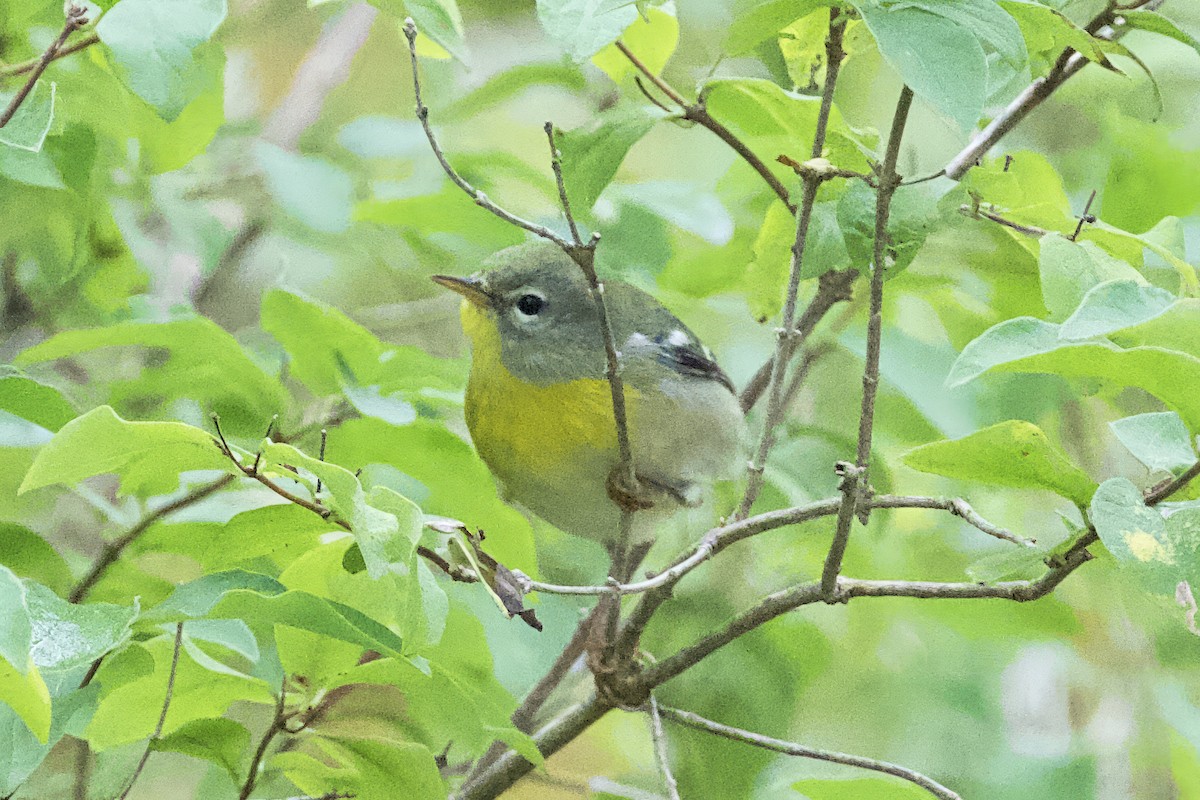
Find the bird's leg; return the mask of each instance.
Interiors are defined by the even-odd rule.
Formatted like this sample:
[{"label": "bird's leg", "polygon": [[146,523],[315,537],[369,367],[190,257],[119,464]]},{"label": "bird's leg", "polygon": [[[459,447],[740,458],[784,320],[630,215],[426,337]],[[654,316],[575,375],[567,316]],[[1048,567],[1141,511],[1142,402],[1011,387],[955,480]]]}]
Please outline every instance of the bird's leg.
[{"label": "bird's leg", "polygon": [[655,504],[653,493],[650,488],[645,486],[635,477],[631,486],[629,474],[622,465],[618,465],[610,472],[606,483],[606,487],[609,498],[620,508],[626,512],[634,512],[652,508]]}]

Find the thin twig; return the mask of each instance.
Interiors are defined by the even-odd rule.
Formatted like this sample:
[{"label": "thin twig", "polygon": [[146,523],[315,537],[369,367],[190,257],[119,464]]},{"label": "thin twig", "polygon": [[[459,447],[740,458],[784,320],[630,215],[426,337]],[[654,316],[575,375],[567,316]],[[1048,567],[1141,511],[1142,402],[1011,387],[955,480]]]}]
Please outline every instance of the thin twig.
[{"label": "thin twig", "polygon": [[281,686],[277,700],[273,719],[264,733],[257,746],[248,769],[247,776],[238,795],[238,800],[247,800],[254,790],[264,758],[269,747],[276,736],[285,729],[288,717],[285,711],[285,704],[286,692]]},{"label": "thin twig", "polygon": [[962,800],[961,796],[934,780],[914,770],[895,764],[865,757],[809,747],[796,743],[781,740],[719,723],[689,712],[667,707],[659,707],[662,716],[676,723],[725,738],[782,754],[818,760],[887,774],[910,782],[926,790],[941,800]]},{"label": "thin twig", "polygon": [[[525,592],[534,591],[560,595],[591,596],[640,594],[672,586],[682,577],[731,545],[765,532],[836,514],[841,506],[841,499],[834,497],[802,506],[768,512],[710,530],[693,549],[657,575],[637,582],[599,585],[560,585],[537,581],[514,569],[514,574]],[[871,509],[924,509],[945,511],[957,516],[987,535],[1027,547],[1035,546],[1036,541],[1019,536],[983,518],[963,499],[920,496],[879,495],[867,498],[865,502]]]},{"label": "thin twig", "polygon": [[[1071,48],[1067,48],[1047,75],[1035,80],[966,145],[947,165],[943,171],[946,177],[959,180],[986,155],[988,151],[1070,78],[1082,70],[1090,61]],[[1116,41],[1129,29],[1125,26],[1112,26],[1116,10],[1110,3],[1086,27],[1087,31],[1098,38]],[[1150,0],[1141,7],[1147,10],[1157,9],[1165,0]]]},{"label": "thin twig", "polygon": [[[795,239],[791,252],[791,262],[782,318],[769,382],[768,407],[757,449],[749,465],[747,486],[740,504],[734,515],[736,520],[747,516],[763,485],[766,460],[774,442],[774,430],[782,418],[786,371],[796,343],[794,332],[797,326],[797,302],[809,227],[819,187],[826,177],[816,170],[807,170],[802,177],[802,196],[797,219]],[[818,159],[823,152],[829,118],[832,109],[834,92],[844,53],[842,41],[846,23],[836,7],[830,9],[830,22],[826,45],[827,63],[825,83],[811,150],[812,159]]]},{"label": "thin twig", "polygon": [[1194,479],[1200,475],[1200,461],[1197,461],[1183,473],[1173,480],[1149,493],[1145,498],[1146,505],[1153,506],[1165,500],[1188,485]]},{"label": "thin twig", "polygon": [[64,26],[59,35],[35,63],[27,81],[12,99],[0,117],[0,129],[7,125],[30,93],[46,68],[63,46],[70,34],[87,23],[87,8],[69,3],[65,11],[66,19]]},{"label": "thin twig", "polygon": [[[100,42],[99,36],[94,33],[90,33],[67,46],[59,48],[50,61],[61,59]],[[25,74],[37,69],[42,59],[42,55],[29,60],[6,66],[0,67],[0,79]]]},{"label": "thin twig", "polygon": [[569,253],[574,247],[571,242],[565,239],[546,227],[524,219],[498,206],[455,171],[448,161],[429,123],[429,111],[422,99],[416,48],[417,28],[410,17],[405,23],[404,32],[409,45],[417,117],[421,124],[434,155],[451,181],[466,193],[477,205],[509,223],[554,243]]},{"label": "thin twig", "polygon": [[[669,98],[680,107],[682,117],[706,128],[729,146],[760,175],[780,200],[795,214],[796,209],[790,200],[788,189],[759,157],[739,138],[720,122],[711,116],[701,100],[692,104],[660,76],[655,73],[631,51],[625,43],[619,39],[614,43],[635,68]],[[635,76],[638,87],[648,99],[658,107],[670,111],[663,104],[652,96]]]},{"label": "thin twig", "polygon": [[100,555],[87,572],[75,585],[68,596],[69,602],[78,603],[83,601],[111,566],[120,559],[125,550],[138,539],[154,524],[166,516],[197,503],[231,484],[236,476],[226,475],[191,491],[180,498],[145,515],[123,535],[104,546]]},{"label": "thin twig", "polygon": [[894,116],[883,164],[879,172],[875,220],[873,258],[870,295],[870,308],[863,379],[863,391],[855,467],[853,471],[844,471],[843,504],[839,512],[833,540],[824,565],[821,584],[824,592],[832,599],[847,545],[856,508],[865,497],[869,486],[869,468],[875,405],[879,380],[879,365],[881,345],[883,288],[887,257],[890,247],[887,230],[891,201],[900,179],[896,169],[902,139],[913,97],[913,91],[906,85],[901,92]]},{"label": "thin twig", "polygon": [[1039,238],[1046,236],[1049,232],[1045,229],[1013,221],[991,211],[964,204],[959,209],[960,213],[969,217],[986,219],[1028,236]]},{"label": "thin twig", "polygon": [[681,800],[676,780],[671,770],[666,736],[663,728],[660,707],[655,697],[651,695],[648,705],[648,712],[656,760],[659,768],[662,773],[669,800]]},{"label": "thin twig", "polygon": [[1085,223],[1091,223],[1095,222],[1095,217],[1090,214],[1090,210],[1097,194],[1097,190],[1093,189],[1090,194],[1082,214],[1079,216],[1077,224],[1072,234],[1068,237],[1070,241],[1076,241],[1082,230]]},{"label": "thin twig", "polygon": [[118,800],[125,800],[129,794],[144,768],[150,755],[152,746],[161,736],[170,704],[172,699],[180,654],[183,631],[183,622],[178,622],[176,626],[173,646],[172,657],[164,699],[160,715],[154,730],[140,759],[131,777],[118,797]]}]

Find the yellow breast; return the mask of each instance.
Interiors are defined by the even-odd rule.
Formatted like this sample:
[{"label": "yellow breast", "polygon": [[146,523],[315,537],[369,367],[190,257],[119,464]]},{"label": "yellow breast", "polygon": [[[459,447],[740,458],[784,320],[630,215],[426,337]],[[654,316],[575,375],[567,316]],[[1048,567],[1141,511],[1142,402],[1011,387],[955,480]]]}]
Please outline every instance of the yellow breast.
[{"label": "yellow breast", "polygon": [[[472,342],[472,366],[466,397],[466,421],[479,454],[497,476],[508,483],[514,475],[531,474],[545,480],[558,473],[567,481],[582,458],[592,462],[598,454],[616,464],[617,450],[610,389],[607,380],[585,379],[541,386],[522,381],[510,373],[502,364],[497,324],[482,310],[465,301],[462,310],[463,327]],[[628,399],[637,393],[627,389]]]}]

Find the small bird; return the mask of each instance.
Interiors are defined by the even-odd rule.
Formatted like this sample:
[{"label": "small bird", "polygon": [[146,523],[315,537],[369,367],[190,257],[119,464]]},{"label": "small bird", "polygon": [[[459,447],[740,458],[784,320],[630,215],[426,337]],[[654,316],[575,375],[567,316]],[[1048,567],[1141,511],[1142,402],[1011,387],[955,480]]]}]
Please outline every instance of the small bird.
[{"label": "small bird", "polygon": [[558,248],[540,240],[508,248],[487,261],[484,270],[466,278],[435,274],[432,280],[462,295],[461,322],[472,346],[472,363],[465,400],[465,419],[476,449],[501,486],[503,496],[564,531],[612,546],[619,537],[621,505],[636,506],[630,544],[646,546],[653,541],[658,526],[682,507],[699,505],[705,483],[735,477],[744,460],[745,421],[731,380],[696,336],[652,296],[625,282],[605,281],[604,296],[621,362],[636,483],[635,495],[614,480],[620,462],[604,343],[596,307],[582,270]]}]

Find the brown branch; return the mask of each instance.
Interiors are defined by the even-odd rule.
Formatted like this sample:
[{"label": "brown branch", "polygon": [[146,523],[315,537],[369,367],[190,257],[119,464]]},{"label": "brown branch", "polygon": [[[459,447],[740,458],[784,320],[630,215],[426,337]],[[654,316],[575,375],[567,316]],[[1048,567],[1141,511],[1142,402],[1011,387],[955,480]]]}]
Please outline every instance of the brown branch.
[{"label": "brown branch", "polygon": [[[1035,80],[969,142],[967,146],[948,163],[943,172],[949,178],[959,180],[985,156],[987,152],[1057,90],[1064,83],[1080,71],[1089,63],[1086,57],[1067,47],[1047,75]],[[1110,4],[1086,26],[1087,33],[1115,42],[1127,31],[1127,27],[1113,24],[1119,10]],[[1139,6],[1151,11],[1157,9],[1165,0],[1151,0]]]},{"label": "brown branch", "polygon": [[[739,138],[720,122],[711,116],[701,100],[692,104],[660,76],[655,73],[631,51],[625,43],[619,39],[614,43],[630,63],[670,99],[680,107],[683,118],[701,125],[719,138],[732,149],[758,173],[782,202],[795,214],[796,209],[790,200],[788,189],[761,159]],[[637,84],[647,98],[661,109],[669,110],[645,90],[638,79]]]},{"label": "brown branch", "polygon": [[832,543],[824,565],[821,584],[826,596],[833,597],[856,509],[865,498],[869,485],[869,467],[875,407],[879,378],[879,364],[881,347],[883,288],[887,257],[890,247],[887,230],[891,201],[900,179],[896,169],[902,139],[913,97],[913,91],[906,85],[902,90],[896,107],[883,164],[879,171],[874,236],[873,267],[870,286],[870,313],[868,324],[862,398],[855,470],[846,470],[843,480],[843,499]]},{"label": "brown branch", "polygon": [[777,739],[719,723],[689,712],[666,707],[658,707],[662,716],[674,722],[695,729],[778,753],[829,762],[887,774],[910,782],[926,790],[941,800],[962,800],[961,796],[936,781],[914,770],[895,764],[870,758],[810,747]]},{"label": "brown branch", "polygon": [[125,800],[142,772],[148,760],[154,742],[160,739],[173,694],[180,654],[183,631],[183,621],[176,624],[172,655],[165,695],[159,718],[145,749],[140,758],[131,777],[118,797],[118,800]]},{"label": "brown branch", "polygon": [[1168,483],[1150,492],[1145,499],[1146,505],[1153,506],[1165,500],[1188,485],[1194,479],[1200,475],[1200,461],[1197,461],[1183,473]]},{"label": "brown branch", "polygon": [[87,572],[74,586],[68,596],[69,603],[80,603],[85,599],[111,566],[120,559],[125,550],[138,539],[154,524],[166,516],[195,504],[230,485],[236,477],[232,475],[226,475],[192,490],[182,497],[145,515],[123,535],[104,546],[99,557],[92,565]]},{"label": "brown branch", "polygon": [[986,219],[1025,235],[1037,238],[1045,237],[1050,232],[1038,227],[1016,222],[990,211],[963,204],[959,209],[960,213],[969,217]]},{"label": "brown branch", "polygon": [[[91,33],[68,45],[62,47],[55,52],[50,61],[61,59],[100,42],[98,35]],[[44,56],[40,56],[20,63],[0,67],[0,79],[28,73],[38,68]]]},{"label": "brown branch", "polygon": [[[785,374],[796,343],[792,332],[797,326],[797,300],[809,227],[818,189],[823,182],[831,176],[817,169],[802,170],[802,196],[797,219],[795,239],[791,252],[792,256],[781,324],[772,365],[766,417],[756,452],[749,466],[747,488],[733,518],[742,519],[747,516],[762,487],[767,456],[774,443],[774,429],[781,420],[784,404]],[[811,159],[819,159],[823,151],[836,83],[844,53],[842,42],[846,22],[836,7],[830,9],[829,33],[826,39],[827,70],[811,151]]]},{"label": "brown branch", "polygon": [[0,117],[0,129],[7,125],[30,93],[46,68],[63,46],[70,34],[87,23],[86,8],[69,3],[65,10],[66,21],[60,33],[38,60],[35,61],[27,81],[12,99]]},{"label": "brown branch", "polygon": [[272,742],[278,734],[285,730],[289,717],[285,712],[285,691],[281,686],[275,709],[274,717],[258,743],[249,766],[246,778],[238,795],[238,800],[247,800],[254,790],[265,755]]}]

